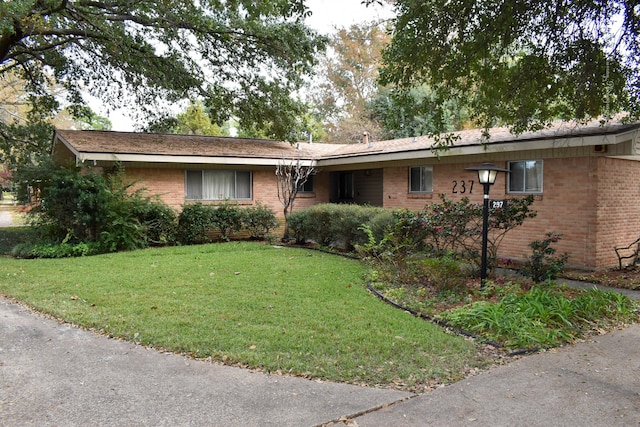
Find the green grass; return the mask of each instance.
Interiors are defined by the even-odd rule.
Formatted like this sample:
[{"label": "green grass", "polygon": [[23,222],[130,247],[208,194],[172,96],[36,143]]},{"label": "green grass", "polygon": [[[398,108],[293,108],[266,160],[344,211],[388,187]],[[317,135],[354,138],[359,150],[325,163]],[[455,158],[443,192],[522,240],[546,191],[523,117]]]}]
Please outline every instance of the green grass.
[{"label": "green grass", "polygon": [[486,364],[470,341],[448,334],[431,324],[384,304],[365,290],[363,277],[368,268],[359,262],[324,253],[245,242],[155,249],[82,258],[26,260],[0,258],[0,291],[54,317],[113,336],[168,350],[258,369],[337,381],[418,389],[432,383],[460,379],[468,368]]}]

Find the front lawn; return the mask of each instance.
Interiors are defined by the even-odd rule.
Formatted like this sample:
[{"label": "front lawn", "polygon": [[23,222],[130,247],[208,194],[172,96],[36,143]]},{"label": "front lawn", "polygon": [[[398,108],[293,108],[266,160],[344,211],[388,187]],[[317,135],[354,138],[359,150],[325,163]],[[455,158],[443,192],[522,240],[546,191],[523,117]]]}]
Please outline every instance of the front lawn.
[{"label": "front lawn", "polygon": [[471,369],[485,366],[489,361],[480,354],[472,342],[444,332],[441,328],[385,304],[367,292],[364,283],[368,268],[360,262],[325,253],[246,242],[154,249],[78,258],[23,260],[0,257],[0,292],[62,320],[109,335],[172,351],[262,370],[328,380],[419,390],[438,382],[447,382],[461,378]]}]

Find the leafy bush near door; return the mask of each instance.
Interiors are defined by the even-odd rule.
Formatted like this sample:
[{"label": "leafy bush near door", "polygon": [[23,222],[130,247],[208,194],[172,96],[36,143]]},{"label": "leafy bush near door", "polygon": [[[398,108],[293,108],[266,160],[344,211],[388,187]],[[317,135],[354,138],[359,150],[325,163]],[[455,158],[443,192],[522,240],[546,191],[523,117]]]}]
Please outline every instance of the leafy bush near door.
[{"label": "leafy bush near door", "polygon": [[[393,212],[394,219],[381,240],[371,234],[365,244],[355,247],[364,258],[372,262],[386,264],[397,269],[407,269],[410,262],[422,259],[447,257],[456,259],[478,271],[480,264],[482,225],[482,205],[470,203],[469,199],[463,198],[458,201],[450,201],[442,194],[440,202],[427,204],[421,211],[400,210]],[[488,251],[491,269],[492,268],[500,243],[509,231],[523,224],[526,219],[536,217],[536,212],[530,208],[534,201],[533,196],[509,199],[506,209],[490,209]],[[413,277],[401,272],[395,272],[397,277]],[[389,268],[377,266],[389,273]]]},{"label": "leafy bush near door", "polygon": [[325,246],[336,246],[350,251],[357,245],[365,244],[369,239],[368,234],[362,228],[363,224],[367,226],[377,238],[382,238],[386,229],[391,226],[394,220],[392,212],[384,208],[349,204],[328,204],[316,205],[304,210],[293,212],[289,217],[289,223],[292,234],[295,238],[297,243],[303,243],[309,240]]}]

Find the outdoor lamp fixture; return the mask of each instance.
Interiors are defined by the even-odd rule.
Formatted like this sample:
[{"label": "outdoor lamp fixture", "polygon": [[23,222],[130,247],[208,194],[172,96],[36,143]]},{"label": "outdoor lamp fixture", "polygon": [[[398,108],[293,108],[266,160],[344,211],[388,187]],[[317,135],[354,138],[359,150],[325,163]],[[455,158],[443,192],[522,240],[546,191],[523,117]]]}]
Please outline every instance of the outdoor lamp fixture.
[{"label": "outdoor lamp fixture", "polygon": [[477,171],[479,183],[483,184],[484,192],[483,217],[482,238],[482,251],[481,274],[481,288],[484,288],[485,283],[487,276],[487,257],[488,235],[489,200],[489,194],[490,186],[494,184],[498,173],[499,172],[511,173],[508,169],[500,168],[490,163],[482,163],[482,165],[465,168],[465,170],[473,171]]}]

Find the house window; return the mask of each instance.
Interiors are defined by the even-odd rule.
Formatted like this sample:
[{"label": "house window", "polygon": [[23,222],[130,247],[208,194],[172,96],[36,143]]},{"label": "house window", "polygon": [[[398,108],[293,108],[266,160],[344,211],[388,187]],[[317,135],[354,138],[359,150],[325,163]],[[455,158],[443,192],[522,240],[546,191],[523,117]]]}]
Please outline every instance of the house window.
[{"label": "house window", "polygon": [[543,160],[527,160],[525,161],[514,161],[508,163],[508,168],[510,172],[508,179],[508,187],[507,191],[510,193],[542,193],[543,189]]},{"label": "house window", "polygon": [[409,193],[431,193],[433,189],[433,171],[431,166],[421,166],[417,167],[409,167]]},{"label": "house window", "polygon": [[310,174],[307,179],[306,182],[298,187],[298,192],[301,193],[314,193],[315,191],[315,174]]},{"label": "house window", "polygon": [[252,180],[251,171],[221,170],[187,170],[185,175],[186,187],[186,200],[250,200],[252,196],[251,192],[252,186]]}]

